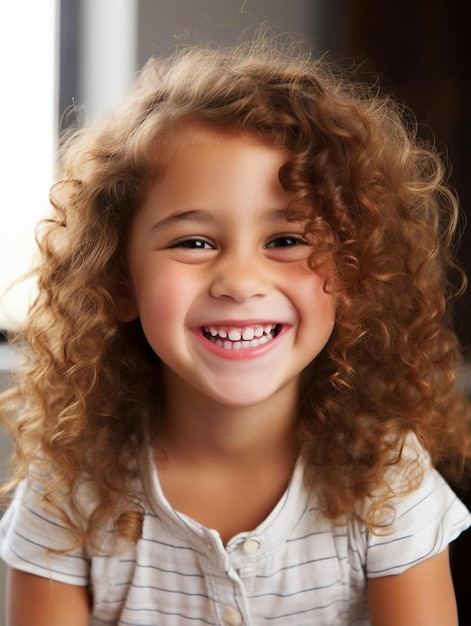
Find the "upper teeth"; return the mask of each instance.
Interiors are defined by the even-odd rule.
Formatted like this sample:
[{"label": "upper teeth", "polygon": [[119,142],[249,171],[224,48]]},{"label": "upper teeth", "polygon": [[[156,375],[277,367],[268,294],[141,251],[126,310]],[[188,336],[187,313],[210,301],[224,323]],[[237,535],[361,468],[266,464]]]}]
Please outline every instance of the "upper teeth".
[{"label": "upper teeth", "polygon": [[255,338],[261,338],[264,334],[269,335],[275,328],[277,324],[268,324],[264,325],[248,326],[242,329],[234,327],[222,327],[218,328],[211,326],[203,329],[213,337],[218,337],[223,339],[227,339],[231,341],[250,341]]}]

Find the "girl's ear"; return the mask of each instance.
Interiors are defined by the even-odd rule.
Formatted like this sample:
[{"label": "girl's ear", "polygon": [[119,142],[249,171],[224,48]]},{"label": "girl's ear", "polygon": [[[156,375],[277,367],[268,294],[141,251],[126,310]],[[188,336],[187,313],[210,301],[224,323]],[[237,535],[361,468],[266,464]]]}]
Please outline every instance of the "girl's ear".
[{"label": "girl's ear", "polygon": [[120,322],[131,322],[139,317],[139,310],[130,285],[127,285],[122,287],[122,288],[116,297],[116,302],[118,313],[118,318]]},{"label": "girl's ear", "polygon": [[118,298],[117,304],[118,306],[118,317],[120,322],[129,322],[133,321],[139,317],[139,312],[136,304],[133,297],[131,296],[127,298]]}]

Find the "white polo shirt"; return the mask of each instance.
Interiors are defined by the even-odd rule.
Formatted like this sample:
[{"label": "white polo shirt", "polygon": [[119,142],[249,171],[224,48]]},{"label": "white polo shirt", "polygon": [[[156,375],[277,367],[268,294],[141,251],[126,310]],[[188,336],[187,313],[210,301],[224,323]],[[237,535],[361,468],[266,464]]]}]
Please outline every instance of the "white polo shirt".
[{"label": "white polo shirt", "polygon": [[70,534],[39,501],[30,485],[23,482],[1,523],[1,557],[13,567],[69,584],[90,586],[93,596],[93,610],[89,625],[152,626],[357,626],[369,624],[365,579],[399,573],[441,551],[471,523],[470,514],[437,472],[430,468],[420,488],[411,495],[397,500],[393,533],[383,536],[372,535],[356,520],[330,521],[320,512],[315,494],[309,493],[304,485],[302,464],[298,464],[288,489],[267,519],[255,530],[236,535],[224,546],[217,532],[206,528],[171,508],[162,492],[156,469],[152,468],[150,496],[145,497],[140,487],[145,514],[142,537],[135,546],[128,545],[112,556],[88,554],[83,550],[57,556],[46,549],[66,546]]}]

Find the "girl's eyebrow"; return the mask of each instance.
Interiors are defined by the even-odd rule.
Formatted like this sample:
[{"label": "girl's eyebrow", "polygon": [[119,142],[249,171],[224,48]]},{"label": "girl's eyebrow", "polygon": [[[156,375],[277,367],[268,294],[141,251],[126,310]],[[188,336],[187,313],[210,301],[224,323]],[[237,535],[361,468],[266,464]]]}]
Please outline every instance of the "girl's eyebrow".
[{"label": "girl's eyebrow", "polygon": [[[151,232],[174,225],[174,224],[191,220],[202,223],[213,223],[217,221],[217,213],[206,209],[193,209],[172,213],[154,223],[151,228]],[[302,218],[295,216],[292,211],[287,208],[275,208],[262,211],[262,217],[267,221],[275,222],[280,221],[298,222],[303,221]]]},{"label": "girl's eyebrow", "polygon": [[204,209],[194,209],[172,213],[153,224],[150,230],[153,231],[170,226],[176,223],[193,220],[194,221],[202,223],[208,223],[216,221],[215,217],[211,211]]}]

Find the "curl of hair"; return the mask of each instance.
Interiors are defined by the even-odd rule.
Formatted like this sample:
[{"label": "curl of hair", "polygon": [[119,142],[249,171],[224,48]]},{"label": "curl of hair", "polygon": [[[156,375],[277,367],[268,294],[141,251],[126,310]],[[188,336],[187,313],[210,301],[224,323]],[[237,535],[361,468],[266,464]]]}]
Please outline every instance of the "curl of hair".
[{"label": "curl of hair", "polygon": [[[14,477],[4,493],[26,475],[31,465],[49,463],[55,476],[46,493],[71,526],[81,517],[78,504],[67,512],[58,494],[74,495],[77,483],[83,479],[93,486],[97,504],[92,514],[75,526],[81,543],[93,540],[96,527],[112,518],[118,533],[135,542],[142,522],[141,506],[131,487],[149,440],[157,442],[161,418],[158,358],[150,351],[138,321],[122,323],[122,313],[130,297],[125,258],[127,231],[149,181],[163,172],[178,128],[202,125],[224,132],[248,132],[269,145],[284,147],[291,156],[279,173],[283,186],[294,194],[293,208],[305,216],[313,250],[310,262],[313,271],[327,262],[333,270],[325,286],[335,294],[337,304],[336,329],[323,353],[303,372],[298,435],[305,450],[311,479],[320,491],[326,513],[333,518],[356,511],[356,505],[379,491],[385,495],[366,508],[365,522],[374,530],[391,496],[387,482],[388,469],[399,463],[401,446],[412,431],[442,471],[454,481],[470,457],[470,408],[453,383],[460,353],[449,322],[450,270],[460,273],[452,260],[452,238],[457,218],[457,201],[445,182],[445,169],[435,149],[418,142],[412,117],[396,103],[323,61],[315,61],[301,48],[286,50],[261,42],[226,50],[203,48],[183,49],[167,60],[149,60],[128,98],[112,116],[78,131],[62,144],[61,177],[50,192],[54,214],[42,223],[37,235],[42,258],[35,271],[39,291],[25,325],[16,335],[25,357],[19,385],[2,398],[2,414],[14,415],[17,440]],[[403,487],[412,489],[421,476]]]}]

